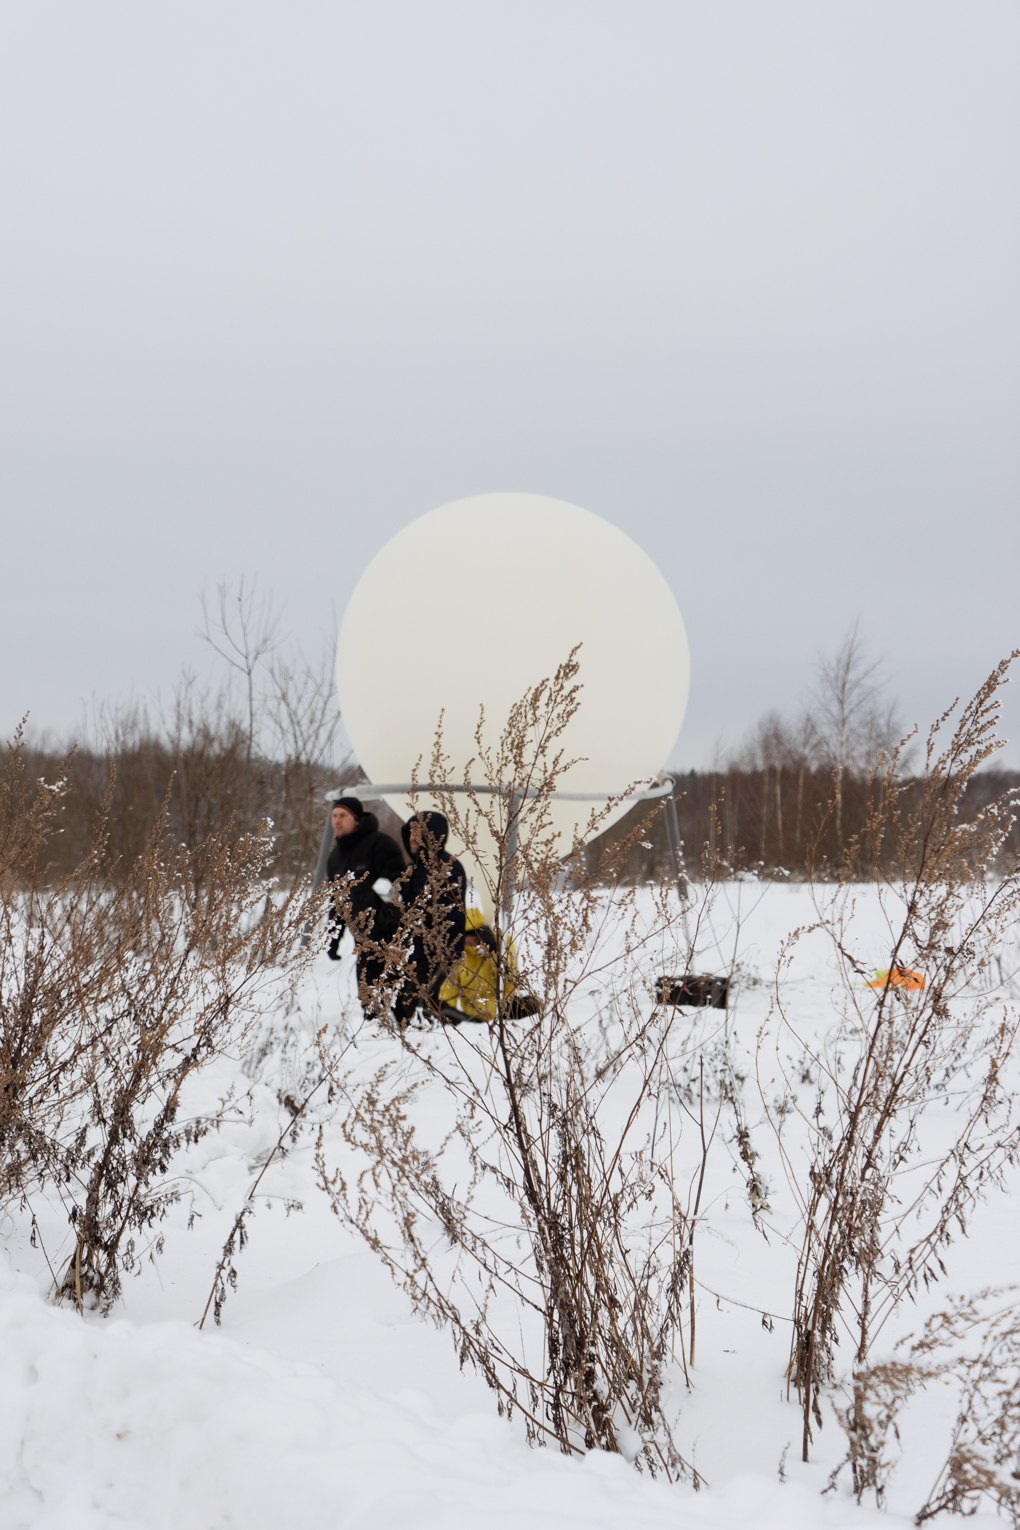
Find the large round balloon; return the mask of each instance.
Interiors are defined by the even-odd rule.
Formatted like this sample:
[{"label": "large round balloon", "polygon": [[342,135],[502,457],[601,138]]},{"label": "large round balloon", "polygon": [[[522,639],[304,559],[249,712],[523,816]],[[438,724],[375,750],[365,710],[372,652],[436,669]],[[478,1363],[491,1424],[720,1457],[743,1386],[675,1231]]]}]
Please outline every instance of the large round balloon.
[{"label": "large round balloon", "polygon": [[[663,769],[680,727],[689,690],[689,652],[683,620],[668,584],[647,555],[617,527],[574,504],[533,494],[495,493],[455,501],[421,517],[388,542],[365,570],[350,599],[339,633],[336,672],[341,713],[356,755],[368,778],[380,784],[429,779],[432,746],[441,715],[442,744],[454,781],[462,781],[470,759],[472,781],[483,781],[476,735],[484,707],[483,741],[495,746],[514,702],[557,669],[579,644],[581,699],[563,742],[567,756],[580,758],[557,782],[561,792],[613,795]],[[562,853],[588,822],[593,803],[558,799],[552,811]],[[475,887],[491,879],[492,846],[482,843],[474,873]],[[403,818],[415,810],[406,796],[387,798]]]}]

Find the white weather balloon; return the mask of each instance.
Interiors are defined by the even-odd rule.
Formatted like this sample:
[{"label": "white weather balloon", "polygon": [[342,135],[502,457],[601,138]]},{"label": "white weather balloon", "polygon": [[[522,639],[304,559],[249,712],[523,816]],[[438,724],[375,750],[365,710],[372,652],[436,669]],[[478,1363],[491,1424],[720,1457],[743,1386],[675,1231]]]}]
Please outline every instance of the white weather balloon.
[{"label": "white weather balloon", "polygon": [[[486,740],[495,745],[513,703],[557,668],[580,643],[581,704],[563,741],[569,757],[583,757],[558,782],[562,791],[611,795],[662,770],[680,728],[689,689],[689,650],[682,617],[668,585],[649,557],[617,527],[574,504],[533,494],[497,493],[462,499],[425,514],[394,537],[369,564],[353,592],[340,629],[336,668],[340,709],[355,753],[368,778],[381,784],[409,781],[419,758],[426,773],[440,713],[443,745],[458,782],[478,749],[475,734],[484,705]],[[554,812],[564,851],[588,819],[593,803],[558,800]],[[406,797],[389,797],[390,804],[405,818],[414,810]]]}]

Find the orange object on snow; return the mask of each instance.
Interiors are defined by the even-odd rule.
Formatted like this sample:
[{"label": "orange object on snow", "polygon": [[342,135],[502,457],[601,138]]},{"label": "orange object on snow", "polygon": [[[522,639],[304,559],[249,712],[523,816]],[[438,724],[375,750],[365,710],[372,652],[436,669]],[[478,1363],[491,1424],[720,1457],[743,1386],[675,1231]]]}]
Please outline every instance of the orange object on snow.
[{"label": "orange object on snow", "polygon": [[895,986],[911,991],[923,989],[925,985],[925,979],[922,973],[914,969],[902,967],[894,967],[890,969],[876,970],[875,979],[869,981],[868,986],[872,988],[884,988],[888,986]]}]

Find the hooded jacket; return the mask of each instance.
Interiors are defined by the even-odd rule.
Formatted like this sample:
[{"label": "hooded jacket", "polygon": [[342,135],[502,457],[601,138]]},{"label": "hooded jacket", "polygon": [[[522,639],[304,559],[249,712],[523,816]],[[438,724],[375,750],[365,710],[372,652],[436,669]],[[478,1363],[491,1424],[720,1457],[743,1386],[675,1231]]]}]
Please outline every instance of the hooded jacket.
[{"label": "hooded jacket", "polygon": [[392,934],[397,919],[390,923],[385,913],[380,917],[380,911],[391,907],[373,889],[373,884],[380,878],[396,883],[406,871],[406,863],[399,847],[392,837],[379,829],[376,814],[367,811],[350,833],[336,840],[327,860],[327,875],[332,882],[343,881],[350,905],[344,916],[337,912],[332,927],[335,939],[343,933],[346,918],[353,921],[371,912],[364,934],[371,938]]},{"label": "hooded jacket", "polygon": [[[458,962],[464,951],[465,911],[467,879],[463,866],[445,850],[450,828],[444,815],[435,811],[424,811],[416,814],[402,826],[401,836],[411,863],[398,886],[404,911],[403,922],[412,938],[411,960],[423,977],[426,973],[437,978]],[[410,829],[416,823],[421,827],[423,843],[417,852],[410,851]]]}]

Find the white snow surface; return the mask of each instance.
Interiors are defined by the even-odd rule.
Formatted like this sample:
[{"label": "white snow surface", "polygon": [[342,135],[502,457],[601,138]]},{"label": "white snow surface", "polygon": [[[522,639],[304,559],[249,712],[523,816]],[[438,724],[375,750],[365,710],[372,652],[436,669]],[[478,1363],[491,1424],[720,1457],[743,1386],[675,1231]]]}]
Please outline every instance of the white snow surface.
[{"label": "white snow surface", "polygon": [[[296,1083],[301,1053],[324,1023],[355,1038],[348,1066],[371,1069],[398,1043],[354,1014],[350,960],[336,966],[321,957],[303,981],[286,1020],[276,1016],[262,1061],[220,1059],[199,1085],[209,1100],[239,1081],[251,1093],[230,1125],[200,1141],[183,1167],[185,1194],[165,1225],[166,1251],[144,1264],[109,1317],[54,1307],[50,1270],[68,1257],[66,1217],[58,1203],[34,1199],[39,1238],[31,1243],[26,1210],[6,1208],[0,1276],[0,1525],[3,1530],[287,1530],[491,1527],[685,1527],[689,1530],[908,1525],[936,1476],[952,1416],[951,1399],[926,1395],[905,1423],[902,1472],[893,1479],[888,1513],[854,1503],[846,1478],[822,1493],[844,1444],[836,1419],[828,1418],[809,1467],[799,1463],[800,1414],[784,1393],[792,1289],[794,1213],[771,1163],[768,1240],[752,1226],[730,1132],[722,1123],[698,1251],[698,1352],[691,1393],[678,1387],[678,1443],[710,1484],[700,1492],[641,1476],[621,1457],[593,1451],[580,1460],[526,1445],[520,1426],[497,1417],[494,1397],[476,1374],[459,1368],[449,1337],[418,1317],[371,1252],[337,1220],[314,1180],[310,1133],[269,1172],[220,1327],[198,1329],[221,1246],[263,1160],[288,1118],[278,1094]],[[769,988],[782,935],[812,918],[811,894],[799,886],[729,886],[705,931],[704,970],[737,968],[730,1024],[750,1056],[769,1007]],[[1015,1181],[976,1210],[969,1234],[952,1248],[947,1289],[963,1292],[1016,1276]],[[823,942],[808,941],[783,979],[800,1016],[824,1027],[831,997],[831,958]],[[864,942],[873,937],[875,967],[883,963],[883,917],[872,890],[861,890],[858,915]],[[704,1011],[686,1021],[695,1044],[723,1022],[719,1012]],[[752,1066],[746,1095],[755,1141],[768,1145],[759,1102],[755,1115]],[[467,1047],[463,1034],[433,1033],[421,1045]],[[440,1114],[450,1103],[438,1089],[424,1108]],[[901,1331],[916,1331],[924,1314],[915,1308]],[[945,1102],[943,1129],[952,1132],[951,1102]],[[329,1144],[331,1111],[319,1108]],[[990,1512],[971,1523],[1001,1525]]]}]

